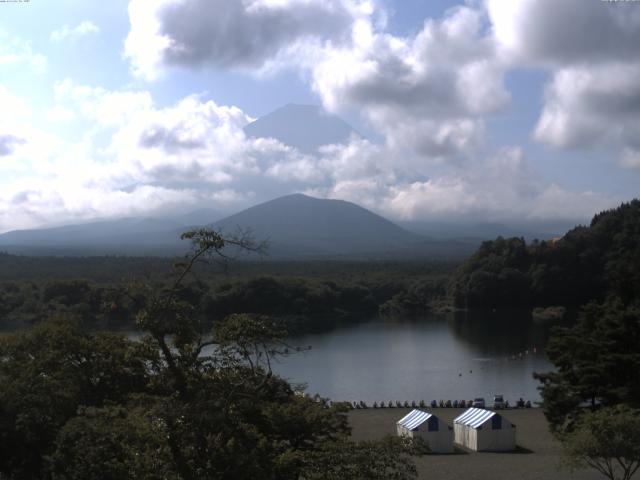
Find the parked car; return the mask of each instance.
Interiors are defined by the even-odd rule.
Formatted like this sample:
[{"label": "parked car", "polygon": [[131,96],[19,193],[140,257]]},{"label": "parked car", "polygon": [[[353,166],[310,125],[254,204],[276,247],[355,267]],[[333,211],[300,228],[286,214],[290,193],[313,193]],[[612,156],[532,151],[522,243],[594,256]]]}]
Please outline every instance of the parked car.
[{"label": "parked car", "polygon": [[475,398],[473,401],[473,407],[476,408],[485,408],[485,402],[484,398],[478,397],[480,398]]},{"label": "parked car", "polygon": [[501,409],[505,408],[505,404],[504,400],[503,395],[494,395],[493,400],[493,408],[496,409]]}]

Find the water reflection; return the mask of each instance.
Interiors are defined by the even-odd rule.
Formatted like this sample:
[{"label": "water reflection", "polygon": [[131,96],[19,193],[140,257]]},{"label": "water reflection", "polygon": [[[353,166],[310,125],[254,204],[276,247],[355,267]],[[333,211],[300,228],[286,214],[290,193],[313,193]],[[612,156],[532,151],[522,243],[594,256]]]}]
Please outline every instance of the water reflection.
[{"label": "water reflection", "polygon": [[532,377],[533,371],[546,371],[552,368],[543,353],[548,336],[548,327],[535,324],[527,314],[511,312],[489,313],[472,312],[427,317],[421,320],[386,322],[377,320],[347,326],[327,332],[296,337],[294,341],[300,345],[312,345],[312,351],[285,359],[275,367],[281,375],[297,383],[307,383],[311,394],[317,393],[338,400],[388,401],[393,400],[469,399],[478,396],[488,397],[501,392],[511,403],[520,397],[534,401],[539,399],[537,384]]},{"label": "water reflection", "polygon": [[532,353],[535,348],[539,353],[543,351],[549,337],[550,324],[535,323],[532,319],[530,311],[516,310],[505,310],[501,311],[462,311],[449,314],[447,320],[453,333],[459,341],[466,343],[480,355],[512,357],[522,354]]}]

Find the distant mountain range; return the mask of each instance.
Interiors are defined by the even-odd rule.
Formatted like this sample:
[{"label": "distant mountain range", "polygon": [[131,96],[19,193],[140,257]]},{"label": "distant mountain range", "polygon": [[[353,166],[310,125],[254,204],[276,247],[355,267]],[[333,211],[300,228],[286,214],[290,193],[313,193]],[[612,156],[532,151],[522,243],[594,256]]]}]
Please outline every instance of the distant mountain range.
[{"label": "distant mountain range", "polygon": [[178,217],[172,216],[161,218],[127,218],[102,220],[50,228],[11,231],[0,235],[0,251],[23,254],[45,255],[169,255],[185,249],[185,244],[179,240],[180,234],[189,228],[213,222],[221,216],[219,212],[209,209],[202,209]]},{"label": "distant mountain range", "polygon": [[390,252],[423,241],[422,237],[403,229],[390,221],[353,203],[337,200],[319,199],[300,194],[294,194],[275,199],[250,208],[215,223],[213,227],[224,232],[230,233],[238,229],[249,228],[257,239],[266,239],[270,245],[270,254],[277,256],[356,255],[373,253]]},{"label": "distant mountain range", "polygon": [[[220,211],[206,209],[178,216],[162,218],[126,218],[31,230],[13,231],[0,235],[0,251],[32,255],[130,255],[163,256],[184,253],[190,246],[179,239],[181,233],[192,227],[207,225],[232,235],[239,229],[252,229],[255,239],[269,241],[269,257],[275,258],[386,258],[460,257],[471,254],[482,240],[503,236],[524,236],[528,239],[554,237],[549,233],[536,234],[525,228],[512,228],[499,224],[427,222],[407,222],[399,225],[350,202],[314,198],[299,194],[293,194],[257,205],[225,218]],[[328,113],[318,106],[289,104],[245,126],[245,133],[251,137],[273,138],[308,153],[328,144],[344,143],[359,133],[339,117]]]},{"label": "distant mountain range", "polygon": [[272,112],[245,126],[244,131],[247,136],[257,138],[273,138],[287,145],[295,147],[304,153],[315,153],[320,146],[332,144],[346,143],[352,135],[361,136],[356,130],[339,117],[324,111],[320,106],[308,105],[289,104]]},{"label": "distant mountain range", "polygon": [[[471,253],[478,243],[452,240],[435,240],[409,231],[374,213],[355,204],[339,200],[319,199],[300,194],[279,197],[207,225],[231,236],[239,230],[250,230],[256,240],[269,242],[268,256],[274,259],[297,258],[391,258],[460,257]],[[0,235],[0,250],[12,253],[39,255],[171,255],[183,253],[190,247],[178,238],[182,232],[198,225],[181,223],[173,219],[143,219],[129,218],[42,229],[13,231]]]},{"label": "distant mountain range", "polygon": [[482,240],[492,239],[498,236],[548,239],[558,235],[551,233],[534,233],[497,223],[455,224],[432,222],[404,222],[399,225],[353,203],[339,200],[319,199],[300,194],[292,194],[260,204],[219,220],[221,212],[206,209],[179,216],[160,218],[126,218],[91,222],[50,228],[12,231],[0,235],[0,251],[30,255],[76,256],[81,255],[130,255],[163,256],[183,253],[190,247],[178,237],[185,231],[195,227],[208,226],[232,236],[241,230],[250,230],[255,239],[269,243],[268,255],[272,258],[332,258],[341,257],[384,258],[459,257],[472,253]]}]

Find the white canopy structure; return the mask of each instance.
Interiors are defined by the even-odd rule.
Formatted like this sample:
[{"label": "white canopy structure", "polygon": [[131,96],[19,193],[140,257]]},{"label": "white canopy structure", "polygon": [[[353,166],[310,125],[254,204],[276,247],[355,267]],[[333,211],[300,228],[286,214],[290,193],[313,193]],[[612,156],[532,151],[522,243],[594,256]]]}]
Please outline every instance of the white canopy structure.
[{"label": "white canopy structure", "polygon": [[454,433],[455,443],[463,446],[475,451],[508,451],[515,450],[516,446],[516,427],[507,420],[501,415],[493,411],[476,408],[470,408],[454,419]]},{"label": "white canopy structure", "polygon": [[408,414],[402,418],[397,423],[397,435],[413,438],[420,437],[426,441],[431,452],[434,453],[453,453],[453,433],[452,428],[433,414],[423,411],[414,409]]}]

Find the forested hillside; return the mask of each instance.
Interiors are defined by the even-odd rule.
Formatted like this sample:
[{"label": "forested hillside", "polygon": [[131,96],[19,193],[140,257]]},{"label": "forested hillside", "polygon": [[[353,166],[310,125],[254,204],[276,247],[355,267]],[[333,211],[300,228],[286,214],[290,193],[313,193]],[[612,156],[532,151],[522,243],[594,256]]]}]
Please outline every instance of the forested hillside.
[{"label": "forested hillside", "polygon": [[625,303],[631,303],[640,298],[640,200],[634,200],[617,208],[599,213],[592,220],[589,226],[578,226],[556,241],[535,241],[527,245],[523,239],[516,238],[506,239],[500,237],[495,240],[484,242],[475,254],[456,271],[449,287],[449,294],[455,306],[473,308],[527,307],[559,305],[568,306],[578,306],[594,300],[602,300],[607,297],[618,297]]}]

